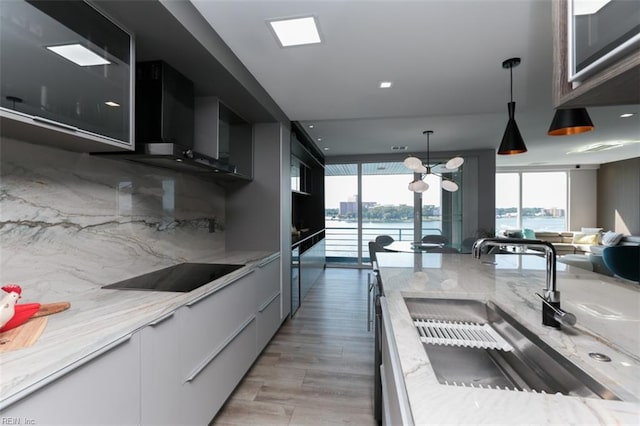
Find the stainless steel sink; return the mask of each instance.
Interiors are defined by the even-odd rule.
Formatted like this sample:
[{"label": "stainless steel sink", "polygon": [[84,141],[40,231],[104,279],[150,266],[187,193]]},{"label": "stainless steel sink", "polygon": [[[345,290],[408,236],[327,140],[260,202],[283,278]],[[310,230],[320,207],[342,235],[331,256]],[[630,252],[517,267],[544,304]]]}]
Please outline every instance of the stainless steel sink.
[{"label": "stainless steel sink", "polygon": [[470,300],[406,298],[405,301],[438,380],[440,384],[473,387],[506,389],[516,391],[529,391],[616,400],[620,399],[611,391],[550,347],[525,327],[493,303]]}]

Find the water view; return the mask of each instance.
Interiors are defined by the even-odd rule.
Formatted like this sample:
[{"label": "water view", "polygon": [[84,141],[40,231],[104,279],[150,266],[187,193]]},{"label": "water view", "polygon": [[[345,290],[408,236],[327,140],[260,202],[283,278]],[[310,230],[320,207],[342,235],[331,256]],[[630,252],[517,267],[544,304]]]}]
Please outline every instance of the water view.
[{"label": "water view", "polygon": [[[325,221],[326,231],[326,257],[357,258],[357,222],[349,220],[337,220],[328,217]],[[367,243],[378,235],[390,235],[396,240],[409,241],[413,240],[413,221],[369,221],[362,224],[362,251],[366,258],[368,252]],[[532,229],[536,231],[565,231],[565,216],[555,217],[544,216],[530,217],[524,216],[522,220],[522,228]],[[507,229],[516,229],[517,220],[515,217],[496,218],[495,227],[496,232]],[[441,233],[441,220],[423,220],[422,235]]]}]

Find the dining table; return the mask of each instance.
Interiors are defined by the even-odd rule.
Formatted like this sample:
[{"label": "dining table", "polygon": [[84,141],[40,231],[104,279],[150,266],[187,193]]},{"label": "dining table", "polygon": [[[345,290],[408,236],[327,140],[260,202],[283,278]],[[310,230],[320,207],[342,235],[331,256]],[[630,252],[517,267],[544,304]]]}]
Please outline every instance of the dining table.
[{"label": "dining table", "polygon": [[419,241],[394,241],[387,245],[383,246],[385,251],[396,252],[404,252],[411,253],[429,251],[429,250],[442,247],[442,244],[430,243],[426,243]]}]

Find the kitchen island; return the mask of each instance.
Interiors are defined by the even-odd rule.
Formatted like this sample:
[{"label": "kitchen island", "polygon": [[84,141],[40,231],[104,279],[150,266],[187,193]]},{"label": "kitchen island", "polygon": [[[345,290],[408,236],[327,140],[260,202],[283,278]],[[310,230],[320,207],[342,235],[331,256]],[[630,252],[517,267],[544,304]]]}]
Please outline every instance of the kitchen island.
[{"label": "kitchen island", "polygon": [[[557,288],[561,293],[562,308],[576,315],[578,321],[574,327],[563,326],[561,330],[541,325],[541,302],[535,294],[545,288],[545,263],[543,258],[535,255],[506,255],[484,256],[481,261],[467,255],[424,253],[378,253],[377,257],[384,294],[383,312],[392,341],[389,346],[395,351],[401,390],[406,392],[410,420],[416,424],[477,424],[481,423],[540,424],[640,424],[640,291],[637,285],[558,263]],[[414,325],[405,301],[407,297],[418,298],[470,299],[494,303],[536,335],[544,342],[614,393],[621,401],[519,391],[473,388],[440,384]],[[587,354],[595,352],[611,357],[611,362],[596,361]]]},{"label": "kitchen island", "polygon": [[[47,326],[39,340],[31,347],[0,354],[0,415],[7,418],[30,418],[39,424],[155,424],[159,421],[151,417],[166,408],[181,416],[176,421],[164,416],[162,421],[171,423],[175,421],[193,424],[211,420],[212,398],[225,402],[227,392],[231,391],[281,323],[279,264],[280,253],[260,251],[234,251],[191,260],[195,262],[245,265],[238,269],[189,292],[148,291],[104,289],[93,283],[57,282],[40,294],[32,287],[27,302],[65,300],[72,302],[69,310],[50,317]],[[197,391],[209,397],[199,420],[193,420],[188,416],[197,409],[184,408],[188,414],[182,414],[171,404],[201,403],[192,396],[180,394],[187,389],[212,384],[221,393]],[[48,405],[37,403],[34,410],[29,403],[43,396],[54,406],[55,415],[71,412],[70,420],[62,421],[51,417]],[[224,374],[211,377],[213,367],[227,371],[234,370],[234,377],[230,379]],[[157,393],[170,389],[169,402],[161,403]],[[81,394],[70,392],[68,396],[59,389],[78,388],[77,383],[82,383]],[[120,398],[130,402],[130,407],[113,408]],[[219,358],[231,358],[231,363],[216,367]],[[167,378],[166,383],[175,384],[175,388],[153,382]],[[240,353],[233,346],[237,341],[244,345]],[[111,418],[103,417],[102,409],[115,415]],[[72,386],[51,387],[66,381]],[[160,367],[166,360],[169,364],[166,369]],[[127,418],[124,414],[128,409],[132,417]]]}]

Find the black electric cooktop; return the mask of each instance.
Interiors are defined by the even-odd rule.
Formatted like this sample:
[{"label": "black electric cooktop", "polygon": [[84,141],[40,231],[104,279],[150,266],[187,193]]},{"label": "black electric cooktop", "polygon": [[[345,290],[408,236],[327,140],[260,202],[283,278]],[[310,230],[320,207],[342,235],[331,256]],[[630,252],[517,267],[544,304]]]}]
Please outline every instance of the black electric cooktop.
[{"label": "black electric cooktop", "polygon": [[175,292],[188,292],[217,279],[246,265],[222,264],[194,263],[183,263],[169,267],[101,287],[107,289],[138,290],[162,291]]}]

